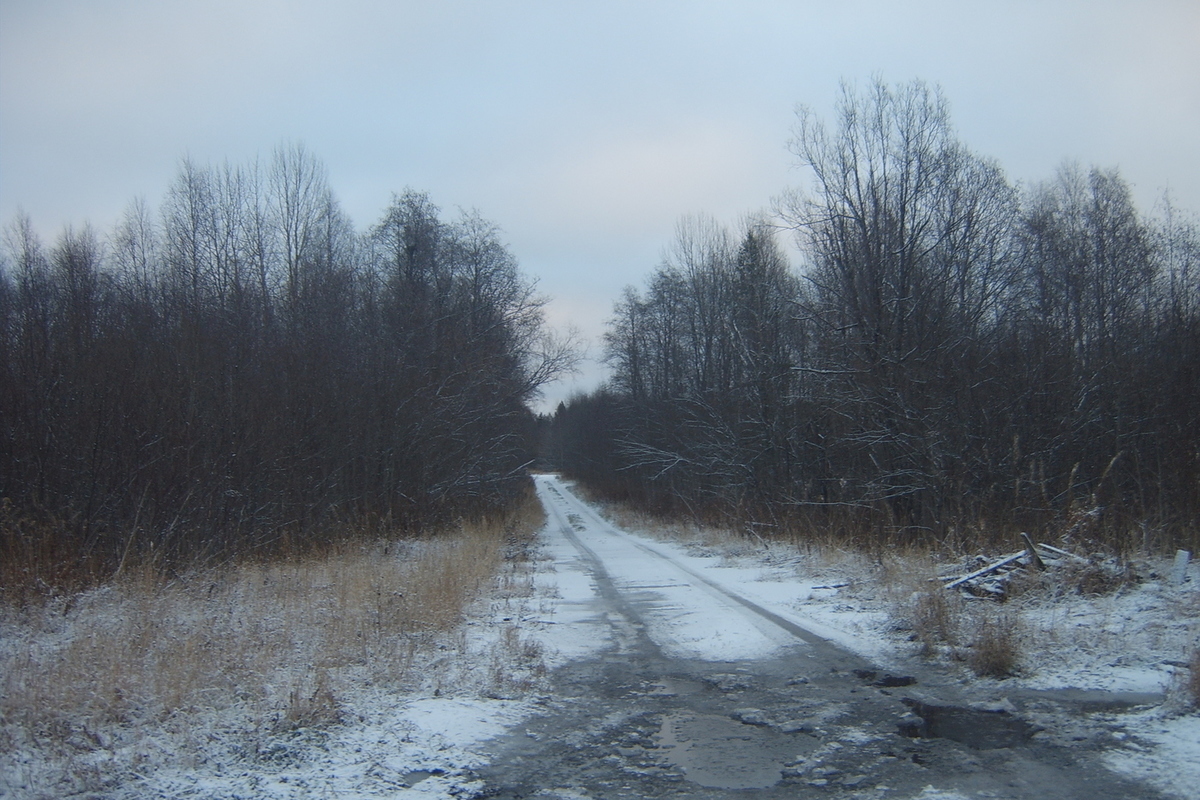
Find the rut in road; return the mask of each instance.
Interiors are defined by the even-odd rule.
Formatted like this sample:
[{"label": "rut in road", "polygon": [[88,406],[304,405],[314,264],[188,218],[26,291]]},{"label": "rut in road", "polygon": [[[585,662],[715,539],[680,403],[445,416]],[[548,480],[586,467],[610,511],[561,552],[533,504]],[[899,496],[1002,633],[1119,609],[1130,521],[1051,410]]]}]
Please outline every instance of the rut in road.
[{"label": "rut in road", "polygon": [[572,555],[560,559],[558,569],[585,569],[593,582],[592,610],[606,641],[598,657],[577,660],[555,671],[546,711],[490,745],[490,764],[476,771],[486,798],[544,798],[913,798],[941,790],[943,797],[1100,799],[1161,796],[1103,769],[1097,760],[1103,749],[1093,742],[1065,748],[1014,713],[970,709],[950,682],[925,670],[890,675],[805,629],[800,622],[750,600],[681,562],[652,542],[616,529],[554,476],[537,476],[537,488],[548,515],[547,542]]}]

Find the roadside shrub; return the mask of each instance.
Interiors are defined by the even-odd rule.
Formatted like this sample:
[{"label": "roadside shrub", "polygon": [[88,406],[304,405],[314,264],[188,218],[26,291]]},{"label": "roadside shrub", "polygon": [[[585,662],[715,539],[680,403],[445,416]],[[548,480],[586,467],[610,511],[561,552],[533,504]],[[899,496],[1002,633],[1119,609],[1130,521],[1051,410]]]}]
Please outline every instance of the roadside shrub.
[{"label": "roadside shrub", "polygon": [[327,669],[316,670],[315,677],[299,681],[290,691],[288,701],[280,727],[285,730],[307,727],[320,727],[336,724],[342,720],[342,705],[333,690]]},{"label": "roadside shrub", "polygon": [[961,602],[958,596],[944,590],[938,585],[913,593],[910,599],[911,621],[917,639],[922,645],[921,652],[925,655],[934,654],[940,644],[955,646],[959,643],[962,611]]},{"label": "roadside shrub", "polygon": [[999,614],[986,617],[980,620],[966,657],[967,663],[976,674],[982,677],[1004,678],[1015,674],[1021,658],[1021,647],[1019,625],[1016,617],[1010,614]]},{"label": "roadside shrub", "polygon": [[1094,557],[1085,562],[1068,563],[1061,568],[1062,576],[1060,580],[1063,585],[1071,587],[1079,594],[1097,596],[1111,594],[1139,582],[1136,573],[1129,564],[1112,558],[1102,560]]},{"label": "roadside shrub", "polygon": [[934,566],[926,553],[915,556],[885,558],[880,561],[879,581],[887,588],[891,606],[889,615],[896,629],[902,631],[911,631],[911,641],[918,642],[922,656],[934,656],[945,646],[956,647],[961,639],[962,622],[965,611],[962,598],[955,592],[945,590],[935,576]]}]

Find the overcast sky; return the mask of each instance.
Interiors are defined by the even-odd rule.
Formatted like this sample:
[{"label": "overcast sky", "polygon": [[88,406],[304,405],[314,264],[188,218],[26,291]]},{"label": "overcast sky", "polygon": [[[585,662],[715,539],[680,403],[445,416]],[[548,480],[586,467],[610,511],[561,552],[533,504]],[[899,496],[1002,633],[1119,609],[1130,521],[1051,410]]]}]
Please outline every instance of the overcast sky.
[{"label": "overcast sky", "polygon": [[[1195,0],[922,2],[654,2],[522,2],[371,0],[0,0],[0,223],[8,225],[21,207],[47,239],[85,220],[107,232],[136,195],[158,205],[184,154],[202,162],[250,163],[284,141],[301,142],[327,165],[332,187],[360,230],[377,221],[394,193],[410,187],[428,192],[447,213],[470,207],[501,226],[512,251],[551,299],[550,322],[578,326],[599,356],[604,322],[623,285],[640,283],[659,260],[681,214],[705,211],[734,226],[745,214],[769,208],[773,197],[805,180],[785,149],[799,102],[828,120],[842,80],[864,83],[877,74],[892,84],[919,78],[944,88],[960,138],[977,152],[997,159],[1015,181],[1050,179],[1064,159],[1120,169],[1147,211],[1166,188],[1184,208],[1200,212],[1200,3]],[[576,382],[548,389],[546,403],[597,384],[603,370],[589,362]]]}]

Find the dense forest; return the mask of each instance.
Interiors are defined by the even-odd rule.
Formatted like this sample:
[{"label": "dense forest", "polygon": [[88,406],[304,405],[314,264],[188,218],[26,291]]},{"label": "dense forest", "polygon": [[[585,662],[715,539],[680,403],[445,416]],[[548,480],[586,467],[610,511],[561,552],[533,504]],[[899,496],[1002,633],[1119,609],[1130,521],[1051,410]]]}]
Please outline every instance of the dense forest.
[{"label": "dense forest", "polygon": [[7,581],[51,585],[68,575],[111,575],[129,560],[147,556],[173,563],[304,544],[347,527],[429,528],[505,506],[525,484],[533,419],[526,403],[546,381],[570,366],[571,353],[543,330],[541,300],[490,222],[470,212],[448,222],[426,194],[406,190],[363,235],[341,211],[320,162],[300,146],[280,146],[266,166],[203,166],[184,160],[157,213],[138,200],[107,237],[88,227],[66,229],[50,247],[39,240],[29,219],[20,217],[7,228],[0,292],[0,526]]},{"label": "dense forest", "polygon": [[[736,232],[700,216],[681,220],[674,243],[641,290],[629,288],[616,304],[605,343],[612,377],[606,388],[560,406],[543,427],[549,461],[603,493],[659,512],[721,518],[762,531],[819,531],[876,542],[934,541],[950,545],[1011,536],[1015,528],[1118,547],[1158,548],[1200,541],[1200,227],[1165,200],[1150,218],[1135,207],[1129,187],[1115,170],[1066,166],[1043,184],[1016,187],[996,163],[973,153],[956,138],[941,91],[918,82],[893,87],[879,81],[863,91],[845,87],[832,125],[801,109],[790,149],[812,183],[781,201],[775,216],[752,218]],[[793,269],[780,236],[795,236],[801,263]]]}]

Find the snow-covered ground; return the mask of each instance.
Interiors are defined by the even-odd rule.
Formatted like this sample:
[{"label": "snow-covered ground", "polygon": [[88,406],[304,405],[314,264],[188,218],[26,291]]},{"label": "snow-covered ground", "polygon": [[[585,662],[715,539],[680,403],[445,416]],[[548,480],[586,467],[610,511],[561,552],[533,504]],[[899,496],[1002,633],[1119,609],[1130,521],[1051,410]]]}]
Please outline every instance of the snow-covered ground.
[{"label": "snow-covered ground", "polygon": [[[520,568],[533,589],[518,599],[498,595],[478,602],[461,630],[447,639],[443,663],[429,665],[430,679],[405,689],[369,682],[344,682],[339,698],[342,722],[263,735],[252,754],[223,734],[220,714],[195,713],[186,720],[187,734],[112,740],[83,738],[70,763],[45,764],[46,752],[5,725],[0,731],[0,798],[54,797],[48,779],[54,771],[73,770],[93,776],[81,796],[173,798],[438,798],[471,797],[481,788],[470,771],[486,760],[486,741],[539,711],[547,700],[537,671],[603,652],[622,631],[597,611],[597,584],[576,544],[551,524],[543,534],[539,552]],[[665,652],[718,661],[767,657],[786,644],[778,629],[732,613],[721,591],[734,593],[886,668],[912,661],[915,646],[893,619],[894,590],[881,584],[877,566],[854,554],[811,553],[734,538],[700,540],[686,533],[658,531],[653,535],[614,530],[595,513],[586,522],[586,547],[600,548],[614,584],[655,596],[647,632]],[[1113,768],[1146,779],[1180,798],[1193,798],[1200,781],[1200,716],[1181,710],[1179,666],[1200,643],[1200,570],[1194,562],[1182,588],[1154,578],[1107,596],[1017,601],[1027,650],[1021,675],[1001,681],[974,678],[962,665],[944,663],[968,691],[974,686],[989,696],[1026,689],[1067,688],[1166,693],[1166,705],[1113,716],[1112,735],[1121,741],[1106,757]],[[551,478],[538,477],[544,502],[569,487]]]},{"label": "snow-covered ground", "polygon": [[[523,634],[521,621],[551,608],[533,589],[533,572],[549,563],[519,559],[504,563],[490,590],[470,607],[467,620],[456,628],[419,633],[415,651],[362,637],[364,657],[339,666],[324,664],[330,649],[308,641],[360,631],[338,629],[336,596],[358,593],[349,606],[367,606],[354,625],[382,624],[375,612],[392,608],[393,592],[357,576],[303,565],[279,572],[300,572],[314,597],[258,597],[286,583],[286,575],[251,567],[230,593],[200,580],[198,590],[143,594],[106,587],[75,598],[54,600],[44,608],[0,614],[0,690],[38,700],[46,696],[43,676],[70,660],[79,661],[79,686],[111,686],[86,674],[97,669],[128,668],[117,684],[139,692],[126,719],[112,714],[113,702],[93,703],[80,696],[78,715],[15,708],[8,718],[0,716],[0,798],[326,798],[469,797],[475,793],[470,769],[482,762],[477,744],[504,731],[539,708],[536,686],[543,671],[540,645]],[[212,686],[169,705],[147,703],[145,697],[163,689],[137,672],[147,667],[129,654],[86,661],[95,652],[88,640],[101,637],[114,650],[139,633],[179,643],[144,650],[165,655],[153,663],[196,684],[187,671],[196,648],[221,648],[213,637],[240,638],[272,655],[262,664],[258,653],[230,648],[238,669],[211,674]],[[440,544],[431,540],[368,554],[367,562],[393,561],[435,566],[427,550]],[[230,674],[259,681],[259,687],[219,685]],[[446,546],[446,557],[472,550]],[[129,622],[148,610],[146,626]],[[169,602],[169,611],[140,607]],[[288,711],[317,711],[289,720]]]}]

